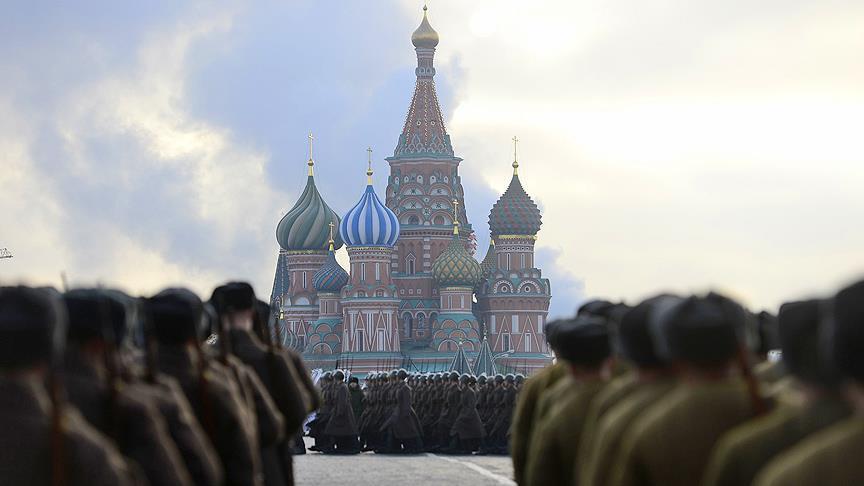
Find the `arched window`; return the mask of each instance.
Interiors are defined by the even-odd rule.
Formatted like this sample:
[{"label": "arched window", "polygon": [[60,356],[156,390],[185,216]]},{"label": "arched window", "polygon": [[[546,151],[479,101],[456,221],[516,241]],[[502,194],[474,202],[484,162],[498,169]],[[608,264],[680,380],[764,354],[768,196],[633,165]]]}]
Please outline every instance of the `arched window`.
[{"label": "arched window", "polygon": [[435,217],[434,222],[435,225],[444,225],[445,223],[445,222],[444,218],[440,215],[439,215]]},{"label": "arched window", "polygon": [[303,273],[302,271],[303,288],[306,289],[307,287],[307,273],[305,270]]},{"label": "arched window", "polygon": [[362,263],[361,264],[361,279],[360,277],[361,282],[365,282],[366,280],[366,263],[364,262]]},{"label": "arched window", "polygon": [[405,313],[403,316],[403,332],[405,337],[411,337],[413,330],[413,319],[410,313]]},{"label": "arched window", "polygon": [[419,314],[417,318],[418,324],[418,329],[424,329],[425,327],[425,317],[423,314]]},{"label": "arched window", "polygon": [[415,264],[416,260],[414,256],[415,255],[408,255],[406,258],[406,274],[411,275],[415,274]]}]

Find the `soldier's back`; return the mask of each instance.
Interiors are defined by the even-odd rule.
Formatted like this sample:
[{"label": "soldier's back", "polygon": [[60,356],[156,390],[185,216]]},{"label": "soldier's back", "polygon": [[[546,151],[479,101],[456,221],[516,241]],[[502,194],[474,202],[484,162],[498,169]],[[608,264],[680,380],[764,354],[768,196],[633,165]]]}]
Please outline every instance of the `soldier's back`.
[{"label": "soldier's back", "polygon": [[173,378],[162,375],[153,383],[136,382],[127,386],[131,393],[144,395],[154,402],[164,418],[168,427],[168,431],[185,463],[195,485],[220,485],[223,480],[223,471],[217,454],[197,419],[179,384]]},{"label": "soldier's back", "polygon": [[535,432],[531,439],[531,445],[526,465],[524,480],[525,485],[540,486],[550,484],[569,484],[573,481],[574,462],[576,462],[585,418],[591,402],[603,388],[604,384],[599,379],[579,383],[575,383],[557,396],[551,408],[535,425]]},{"label": "soldier's back", "polygon": [[51,406],[44,391],[40,390],[41,384],[33,382],[0,382],[0,408],[3,412],[0,416],[0,484],[46,486],[53,484],[52,473],[62,473],[63,483],[70,486],[101,486],[118,485],[122,486],[135,484],[133,472],[112,443],[86,422],[74,408],[69,407],[62,414],[61,427],[56,430],[62,439],[58,444],[62,447],[51,449],[52,425]]},{"label": "soldier's back", "polygon": [[618,486],[645,484],[672,486],[691,486],[700,483],[714,444],[725,432],[755,415],[746,388],[740,380],[727,380],[721,382],[680,384],[664,398],[658,401],[637,420],[626,434],[611,484]]},{"label": "soldier's back", "polygon": [[579,484],[597,486],[604,486],[609,482],[613,465],[618,454],[624,436],[638,416],[672,389],[674,385],[671,380],[658,380],[653,382],[638,385],[633,392],[607,411],[599,420],[592,435],[590,442],[582,442],[579,446],[584,462],[574,464],[574,477],[579,479],[572,484]]},{"label": "soldier's back", "polygon": [[779,406],[769,414],[744,423],[727,432],[717,444],[712,454],[703,482],[704,486],[734,486],[751,483],[756,475],[771,459],[808,436],[848,416],[850,412],[849,407],[838,399],[824,399],[806,408],[787,405]]},{"label": "soldier's back", "polygon": [[807,438],[791,449],[782,453],[769,463],[757,476],[753,484],[757,486],[779,486],[794,485],[798,486],[857,485],[864,484],[864,464],[861,460],[861,452],[864,448],[864,418],[856,416],[839,422]]}]

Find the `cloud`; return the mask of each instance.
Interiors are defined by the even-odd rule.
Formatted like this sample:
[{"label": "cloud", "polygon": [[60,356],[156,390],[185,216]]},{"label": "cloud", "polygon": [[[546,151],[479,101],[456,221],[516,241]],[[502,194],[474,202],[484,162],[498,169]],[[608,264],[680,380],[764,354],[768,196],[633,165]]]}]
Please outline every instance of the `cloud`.
[{"label": "cloud", "polygon": [[[132,54],[135,61],[62,88],[62,93],[52,93],[55,101],[32,112],[13,110],[6,119],[28,120],[32,125],[28,134],[20,131],[12,136],[17,145],[11,153],[16,171],[3,183],[17,187],[20,192],[5,202],[8,211],[36,226],[30,231],[16,224],[4,237],[16,253],[16,266],[12,270],[35,281],[56,283],[60,270],[65,270],[73,282],[90,283],[97,281],[120,285],[137,292],[150,292],[168,284],[186,284],[206,293],[216,281],[234,276],[272,273],[270,243],[261,229],[277,216],[278,196],[266,178],[267,152],[234,140],[231,129],[191,116],[184,105],[188,58],[196,43],[230,33],[234,11],[214,10],[205,15],[176,19],[150,28]],[[257,253],[264,258],[252,259],[247,255]],[[90,39],[94,44],[107,39]]]}]

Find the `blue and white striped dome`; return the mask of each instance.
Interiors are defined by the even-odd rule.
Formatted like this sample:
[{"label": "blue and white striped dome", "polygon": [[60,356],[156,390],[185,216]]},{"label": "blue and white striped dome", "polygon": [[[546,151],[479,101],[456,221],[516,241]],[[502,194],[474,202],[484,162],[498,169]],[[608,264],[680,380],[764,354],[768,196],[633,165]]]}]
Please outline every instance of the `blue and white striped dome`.
[{"label": "blue and white striped dome", "polygon": [[381,202],[370,182],[359,202],[345,215],[340,224],[340,235],[347,246],[383,246],[390,247],[394,246],[399,236],[400,226],[395,214]]}]

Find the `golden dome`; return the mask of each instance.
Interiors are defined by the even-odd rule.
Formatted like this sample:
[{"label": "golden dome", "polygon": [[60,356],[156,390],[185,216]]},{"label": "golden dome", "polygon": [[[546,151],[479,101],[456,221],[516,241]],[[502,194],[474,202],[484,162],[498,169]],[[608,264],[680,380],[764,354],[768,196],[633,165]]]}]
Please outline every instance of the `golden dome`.
[{"label": "golden dome", "polygon": [[418,48],[435,48],[439,42],[439,37],[436,31],[431,26],[428,21],[426,12],[428,8],[424,5],[423,9],[424,15],[420,26],[416,29],[412,35],[412,44]]}]

